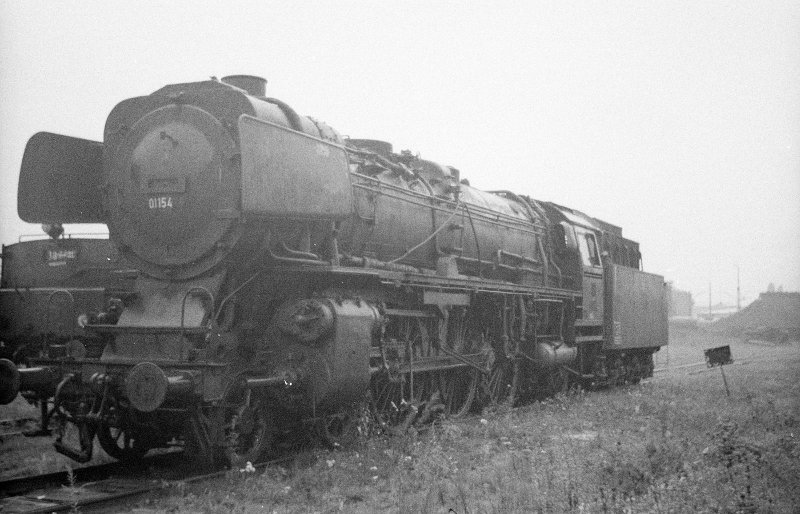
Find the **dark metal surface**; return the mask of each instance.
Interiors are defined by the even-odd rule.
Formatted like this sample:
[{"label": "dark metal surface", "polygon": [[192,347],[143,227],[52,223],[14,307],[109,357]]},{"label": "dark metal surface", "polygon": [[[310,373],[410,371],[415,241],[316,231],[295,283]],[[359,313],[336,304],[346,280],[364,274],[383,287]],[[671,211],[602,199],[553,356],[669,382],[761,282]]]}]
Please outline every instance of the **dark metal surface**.
[{"label": "dark metal surface", "polygon": [[[129,289],[132,282],[114,271],[128,268],[108,239],[67,238],[55,240],[49,239],[25,241],[3,247],[2,272],[2,287],[0,291],[0,339],[5,343],[0,356],[18,359],[38,353],[45,339],[52,344],[63,344],[76,337],[85,343],[87,334],[78,323],[78,315],[103,311],[110,297]],[[98,351],[97,345],[86,345],[93,352]]]},{"label": "dark metal surface", "polygon": [[704,353],[707,367],[712,367],[732,364],[733,362],[730,346],[726,344],[726,346],[717,347],[705,350]]},{"label": "dark metal surface", "polygon": [[238,205],[239,187],[228,156],[233,145],[230,135],[215,117],[199,107],[168,105],[148,113],[140,119],[115,148],[107,148],[107,153],[113,151],[112,163],[106,170],[108,185],[109,229],[116,242],[128,248],[136,259],[135,265],[147,271],[154,269],[191,269],[199,261],[209,260],[209,265],[215,262],[221,249],[215,246],[237,221],[234,212]]},{"label": "dark metal surface", "polygon": [[104,223],[105,219],[102,208],[100,188],[103,184],[102,143],[45,132],[41,132],[34,135],[27,143],[21,166],[18,193],[18,211],[20,218],[29,223]]},{"label": "dark metal surface", "polygon": [[340,405],[358,400],[368,388],[370,378],[369,365],[370,346],[374,332],[380,322],[380,317],[376,309],[365,303],[346,301],[332,305],[336,318],[335,333],[324,347],[325,357],[330,366],[331,379],[327,393],[323,400],[331,405]]},{"label": "dark metal surface", "polygon": [[604,348],[614,350],[665,346],[668,342],[668,311],[666,287],[662,276],[646,273],[629,267],[612,264],[605,267],[606,303],[606,327]]},{"label": "dark metal surface", "polygon": [[248,116],[241,116],[238,123],[241,143],[242,173],[242,207],[244,212],[270,217],[304,219],[340,219],[352,214],[352,191],[347,156],[342,147],[284,127]]},{"label": "dark metal surface", "polygon": [[116,269],[122,269],[126,267],[114,245],[106,238],[65,237],[56,240],[50,239],[27,240],[23,242],[2,246],[2,288],[64,287],[86,287],[107,286],[112,279],[117,278],[109,272]]},{"label": "dark metal surface", "polygon": [[248,92],[250,95],[263,97],[266,93],[266,89],[267,81],[261,77],[249,75],[229,75],[231,76],[226,76],[221,79],[224,82],[240,88]]},{"label": "dark metal surface", "polygon": [[[610,262],[634,263],[613,256],[614,245],[622,244],[621,229],[567,208],[538,202],[507,191],[489,193],[469,187],[457,169],[422,159],[408,151],[393,153],[390,145],[361,139],[344,142],[337,132],[318,120],[299,115],[287,104],[265,96],[263,80],[236,75],[226,80],[168,85],[150,95],[122,101],[107,118],[104,145],[104,202],[112,239],[140,272],[131,294],[88,322],[105,346],[101,357],[69,359],[48,355],[59,375],[51,380],[59,419],[81,429],[80,450],[60,450],[75,459],[89,457],[96,428],[107,452],[112,428],[136,443],[109,453],[119,459],[181,439],[210,463],[258,453],[270,444],[267,432],[296,428],[321,415],[345,420],[371,389],[381,419],[413,423],[418,407],[446,400],[446,413],[468,412],[482,382],[492,402],[510,401],[545,382],[552,393],[566,386],[565,365],[578,379],[610,384],[635,383],[652,370],[652,351],[668,342],[663,278]],[[34,136],[27,168],[36,181],[45,179],[31,171],[39,163],[77,174],[75,163],[57,164],[58,158],[85,147],[56,135]],[[593,238],[613,252],[604,269]],[[21,377],[7,371],[11,391]],[[69,263],[69,249],[51,256]]]}]

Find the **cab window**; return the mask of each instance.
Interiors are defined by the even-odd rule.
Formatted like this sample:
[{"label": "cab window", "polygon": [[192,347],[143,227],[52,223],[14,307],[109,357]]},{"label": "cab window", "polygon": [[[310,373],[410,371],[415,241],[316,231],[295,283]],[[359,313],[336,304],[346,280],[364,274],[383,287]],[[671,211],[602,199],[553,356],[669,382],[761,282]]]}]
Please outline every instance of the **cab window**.
[{"label": "cab window", "polygon": [[583,265],[597,267],[601,266],[600,258],[594,234],[581,231],[578,238],[579,239],[581,258],[582,256]]},{"label": "cab window", "polygon": [[577,245],[575,233],[573,226],[565,222],[561,222],[556,230],[556,237],[560,239],[563,237],[564,244],[566,248],[577,249]]}]

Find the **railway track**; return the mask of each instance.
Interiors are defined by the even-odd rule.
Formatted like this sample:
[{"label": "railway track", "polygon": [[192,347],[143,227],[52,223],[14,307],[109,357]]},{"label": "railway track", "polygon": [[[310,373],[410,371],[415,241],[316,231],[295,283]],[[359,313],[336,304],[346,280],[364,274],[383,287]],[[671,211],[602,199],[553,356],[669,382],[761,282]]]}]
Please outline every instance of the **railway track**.
[{"label": "railway track", "polygon": [[[92,509],[112,510],[114,504],[133,497],[164,490],[181,485],[200,482],[224,476],[230,470],[219,470],[207,473],[193,473],[179,463],[186,461],[181,451],[147,458],[133,466],[117,462],[77,469],[71,472],[60,472],[13,479],[0,482],[0,492],[8,496],[0,499],[0,512],[22,514],[59,512]],[[255,464],[256,469],[292,460],[291,455]]]},{"label": "railway track", "polygon": [[32,426],[38,423],[38,418],[30,417],[23,417],[25,418],[10,419],[12,418],[0,420],[0,441],[13,437],[17,437],[23,435],[24,432]]}]

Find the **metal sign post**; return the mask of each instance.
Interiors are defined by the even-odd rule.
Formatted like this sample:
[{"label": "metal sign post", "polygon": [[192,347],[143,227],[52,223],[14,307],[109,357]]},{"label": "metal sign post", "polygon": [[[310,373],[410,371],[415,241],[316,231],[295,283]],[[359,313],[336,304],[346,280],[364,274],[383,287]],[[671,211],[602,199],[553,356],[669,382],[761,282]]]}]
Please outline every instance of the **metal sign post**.
[{"label": "metal sign post", "polygon": [[708,349],[704,351],[706,363],[708,368],[718,366],[721,371],[724,386],[728,397],[730,397],[730,393],[726,377],[724,371],[724,365],[733,363],[733,359],[731,354],[730,345]]}]

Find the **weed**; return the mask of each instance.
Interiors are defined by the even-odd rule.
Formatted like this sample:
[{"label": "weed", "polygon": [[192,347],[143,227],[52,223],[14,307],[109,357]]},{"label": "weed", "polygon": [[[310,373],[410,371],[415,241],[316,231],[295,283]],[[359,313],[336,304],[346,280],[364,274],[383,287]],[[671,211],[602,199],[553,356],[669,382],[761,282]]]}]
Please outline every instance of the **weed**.
[{"label": "weed", "polygon": [[67,475],[67,485],[64,486],[69,498],[69,503],[71,508],[71,512],[75,513],[79,512],[80,493],[81,493],[83,486],[78,486],[73,468],[68,462],[65,466]]},{"label": "weed", "polygon": [[[270,468],[263,473],[236,473],[212,487],[187,486],[183,493],[160,500],[155,509],[164,511],[369,512],[557,512],[587,513],[592,512],[800,512],[800,403],[800,382],[796,370],[800,365],[800,345],[774,349],[776,361],[726,368],[732,395],[726,398],[717,373],[677,372],[638,386],[563,395],[516,409],[498,408],[466,420],[444,420],[407,435],[363,437],[352,446],[331,452],[317,448],[302,448],[292,466]],[[688,334],[670,349],[670,361],[675,365],[697,361],[704,347],[730,342],[704,339],[704,334]],[[737,359],[749,358],[748,349],[730,340]],[[369,435],[371,428],[367,422],[361,427]],[[763,359],[765,350],[759,347],[758,358]]]}]

